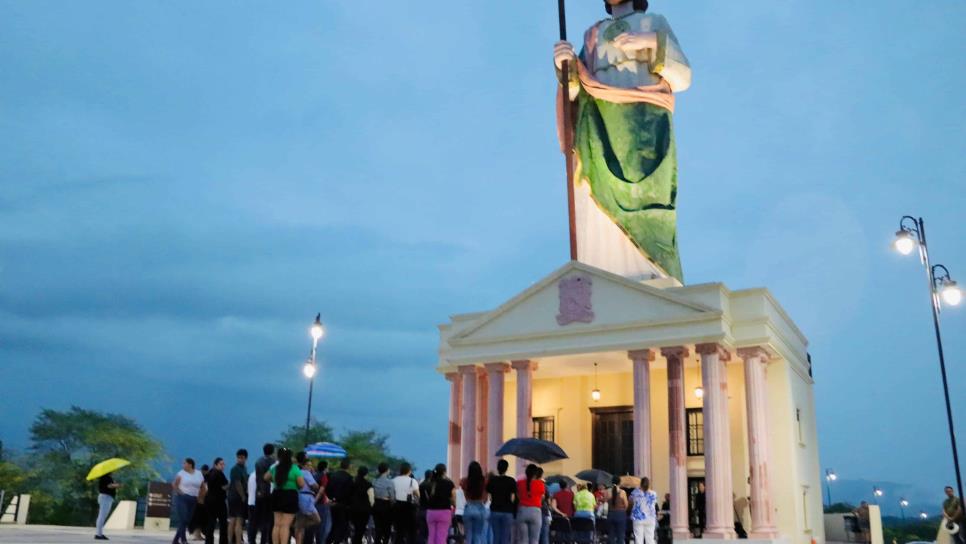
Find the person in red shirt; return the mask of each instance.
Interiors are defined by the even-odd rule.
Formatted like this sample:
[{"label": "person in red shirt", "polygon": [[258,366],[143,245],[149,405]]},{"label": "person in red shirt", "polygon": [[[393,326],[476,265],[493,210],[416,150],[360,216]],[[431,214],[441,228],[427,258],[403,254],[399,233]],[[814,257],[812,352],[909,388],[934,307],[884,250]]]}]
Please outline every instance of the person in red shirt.
[{"label": "person in red shirt", "polygon": [[574,493],[569,489],[566,480],[559,483],[561,488],[553,497],[555,503],[556,509],[568,518],[572,518],[575,512],[574,503]]},{"label": "person in red shirt", "polygon": [[539,469],[536,465],[531,464],[526,467],[525,477],[517,481],[517,493],[519,508],[517,514],[517,523],[521,539],[519,544],[539,544],[541,528],[543,521],[543,517],[541,508],[546,489],[545,483],[538,478]]}]

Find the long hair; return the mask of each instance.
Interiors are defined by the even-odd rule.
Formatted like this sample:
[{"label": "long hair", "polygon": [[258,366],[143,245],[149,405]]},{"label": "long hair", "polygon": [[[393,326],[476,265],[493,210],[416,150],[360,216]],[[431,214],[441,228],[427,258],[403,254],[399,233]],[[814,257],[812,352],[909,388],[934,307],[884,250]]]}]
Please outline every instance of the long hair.
[{"label": "long hair", "polygon": [[296,454],[295,458],[297,463],[300,467],[305,465],[308,459],[306,454],[304,451],[300,451]]},{"label": "long hair", "polygon": [[650,487],[650,481],[648,477],[642,477],[640,487],[644,492],[649,491]]},{"label": "long hair", "polygon": [[617,500],[620,493],[620,489],[619,484],[621,479],[615,475],[612,479],[612,483],[613,485],[611,489],[610,506],[615,508]]},{"label": "long hair", "polygon": [[286,483],[288,476],[293,464],[292,457],[292,451],[287,448],[281,448],[278,452],[278,463],[275,468],[275,482],[277,486],[282,487]]},{"label": "long hair", "polygon": [[536,478],[537,472],[538,467],[534,464],[530,464],[525,467],[526,486],[528,497],[530,494],[531,488],[531,484],[532,480]]},{"label": "long hair", "polygon": [[355,479],[356,483],[360,484],[366,482],[366,477],[369,473],[369,469],[364,466],[360,466],[357,470],[357,474]]},{"label": "long hair", "polygon": [[439,462],[431,473],[430,480],[430,495],[435,496],[436,484],[446,478],[446,465]]},{"label": "long hair", "polygon": [[468,471],[466,480],[468,497],[477,498],[483,495],[485,484],[485,479],[481,465],[476,461],[472,461],[468,467]]}]

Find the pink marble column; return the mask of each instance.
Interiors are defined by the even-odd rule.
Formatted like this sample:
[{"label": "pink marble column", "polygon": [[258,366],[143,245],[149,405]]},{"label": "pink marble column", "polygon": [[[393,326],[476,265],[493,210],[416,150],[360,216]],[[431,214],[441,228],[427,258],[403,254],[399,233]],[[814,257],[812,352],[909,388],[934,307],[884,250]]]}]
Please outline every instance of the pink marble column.
[{"label": "pink marble column", "polygon": [[633,417],[634,470],[636,475],[653,478],[651,459],[651,424],[650,420],[651,408],[650,381],[650,364],[655,358],[656,354],[655,350],[645,349],[627,352],[632,362],[633,378],[633,396],[634,400]]},{"label": "pink marble column", "polygon": [[460,461],[457,474],[461,476],[466,473],[466,467],[472,461],[476,460],[476,413],[477,391],[477,371],[474,365],[460,366],[463,385],[462,400],[462,434]]},{"label": "pink marble column", "polygon": [[743,359],[747,407],[750,474],[752,527],[748,537],[755,539],[775,539],[778,534],[772,515],[773,506],[770,498],[769,487],[770,483],[768,459],[767,396],[766,368],[769,358],[768,352],[760,347],[737,349],[738,356]]},{"label": "pink marble column", "polygon": [[447,456],[447,462],[449,473],[455,477],[459,474],[461,441],[461,417],[462,377],[459,372],[452,372],[445,375],[450,384],[449,426]]},{"label": "pink marble column", "polygon": [[684,360],[689,354],[688,349],[684,347],[671,347],[660,350],[667,361],[669,432],[669,492],[671,496],[671,526],[674,540],[681,540],[691,538],[688,526],[688,509],[689,497],[687,483],[687,461],[685,441],[685,417]]},{"label": "pink marble column", "polygon": [[[516,397],[517,422],[516,427],[516,436],[523,438],[532,437],[533,433],[532,416],[532,397],[533,373],[537,367],[537,363],[529,360],[516,360],[511,363],[512,368],[516,370],[517,374]],[[516,475],[521,478],[528,461],[517,458]]]},{"label": "pink marble column", "polygon": [[477,397],[476,442],[477,448],[476,459],[481,465],[485,474],[488,468],[487,463],[490,456],[488,449],[488,437],[487,433],[488,421],[488,383],[486,370],[482,367],[477,367]]},{"label": "pink marble column", "polygon": [[719,343],[698,344],[695,349],[701,356],[702,379],[704,392],[703,401],[706,495],[706,537],[718,539],[735,539],[730,429],[728,406],[727,371],[726,364],[731,355]]},{"label": "pink marble column", "polygon": [[487,449],[489,456],[487,460],[490,469],[495,471],[497,461],[499,458],[495,456],[496,451],[501,447],[504,441],[504,406],[505,376],[509,369],[509,364],[501,362],[485,364],[488,375],[488,404]]}]

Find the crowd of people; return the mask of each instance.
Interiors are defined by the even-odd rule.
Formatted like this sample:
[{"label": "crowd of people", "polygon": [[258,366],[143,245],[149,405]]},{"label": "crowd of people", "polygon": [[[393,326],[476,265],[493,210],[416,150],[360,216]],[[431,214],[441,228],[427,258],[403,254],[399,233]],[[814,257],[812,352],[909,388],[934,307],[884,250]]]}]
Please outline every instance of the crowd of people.
[{"label": "crowd of people", "polygon": [[510,464],[500,459],[495,473],[485,474],[479,462],[471,462],[460,482],[449,478],[446,465],[440,464],[417,480],[408,462],[394,468],[382,462],[371,477],[368,467],[357,467],[353,476],[349,459],[343,459],[332,470],[325,459],[314,463],[303,453],[267,444],[249,473],[247,450],[237,450],[234,466],[227,473],[225,460],[217,457],[211,465],[196,469],[195,461],[187,457],[172,483],[172,502],[178,523],[172,544],[186,544],[190,536],[213,543],[217,531],[219,543],[283,544],[343,544],[403,544],[549,544],[551,532],[568,535],[566,539],[591,542],[600,537],[612,544],[624,544],[631,534],[635,544],[654,544],[660,515],[656,495],[646,477],[635,489],[622,489],[617,478],[609,486],[599,485],[594,490],[580,483],[573,492],[565,482],[546,483],[542,468],[530,463],[519,480],[506,475]]}]

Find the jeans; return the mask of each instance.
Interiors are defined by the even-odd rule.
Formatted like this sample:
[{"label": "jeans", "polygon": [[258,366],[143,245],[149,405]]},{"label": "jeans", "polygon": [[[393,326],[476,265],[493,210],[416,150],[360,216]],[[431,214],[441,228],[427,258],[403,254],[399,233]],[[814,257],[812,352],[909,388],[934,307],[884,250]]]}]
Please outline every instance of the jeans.
[{"label": "jeans", "polygon": [[608,544],[625,544],[626,540],[627,516],[625,511],[621,510],[619,511],[612,511],[608,513]]},{"label": "jeans", "polygon": [[517,522],[519,533],[519,540],[517,544],[539,544],[540,536],[543,520],[541,508],[537,507],[519,507],[517,514]]},{"label": "jeans", "polygon": [[[274,518],[270,502],[270,496],[256,496],[255,517],[249,521],[256,526],[256,530],[261,533],[260,540],[261,544],[270,544],[272,529],[274,522]],[[255,544],[254,540],[250,540],[250,544]]]},{"label": "jeans", "polygon": [[405,501],[398,500],[394,503],[393,510],[393,522],[395,530],[395,544],[416,544],[415,524],[416,505]]},{"label": "jeans", "polygon": [[470,502],[465,506],[463,518],[466,536],[465,544],[485,544],[484,540],[486,532],[487,516],[487,512],[485,507],[482,503],[476,502]]},{"label": "jeans", "polygon": [[351,540],[352,544],[362,544],[363,539],[367,531],[371,513],[370,511],[354,511],[350,511],[350,519],[353,530]]},{"label": "jeans", "polygon": [[99,493],[98,498],[99,510],[96,523],[96,536],[102,536],[104,525],[107,519],[114,501],[114,497],[103,493]]},{"label": "jeans", "polygon": [[248,510],[247,527],[248,538],[247,542],[250,544],[255,544],[258,527],[258,523],[256,521],[256,509],[255,505],[247,505]]},{"label": "jeans", "polygon": [[329,506],[331,523],[331,530],[328,539],[332,544],[341,544],[347,540],[349,532],[348,508],[345,504],[334,503]]},{"label": "jeans", "polygon": [[392,511],[391,513],[392,504],[390,500],[382,499],[376,499],[373,508],[372,514],[374,525],[374,544],[389,544],[391,538],[392,522]]},{"label": "jeans", "polygon": [[654,544],[655,540],[655,522],[652,520],[646,520],[642,521],[634,520],[632,525],[635,539],[635,544]]},{"label": "jeans", "polygon": [[428,527],[428,535],[427,544],[446,544],[452,519],[452,512],[448,509],[430,509],[426,511],[426,519]]},{"label": "jeans", "polygon": [[511,544],[511,532],[513,521],[513,514],[508,512],[490,512],[490,525],[493,535],[493,544]]},{"label": "jeans", "polygon": [[175,544],[181,543],[186,541],[186,536],[187,528],[190,522],[197,504],[197,497],[183,494],[179,494],[174,496],[174,503],[178,518],[178,528],[172,542]]},{"label": "jeans", "polygon": [[542,520],[541,530],[540,535],[540,544],[549,544],[550,532],[550,525],[553,517],[548,516],[544,516]]},{"label": "jeans", "polygon": [[316,530],[316,540],[317,544],[326,544],[329,535],[332,529],[332,519],[330,506],[328,504],[316,503],[316,509],[320,517],[320,523]]}]

